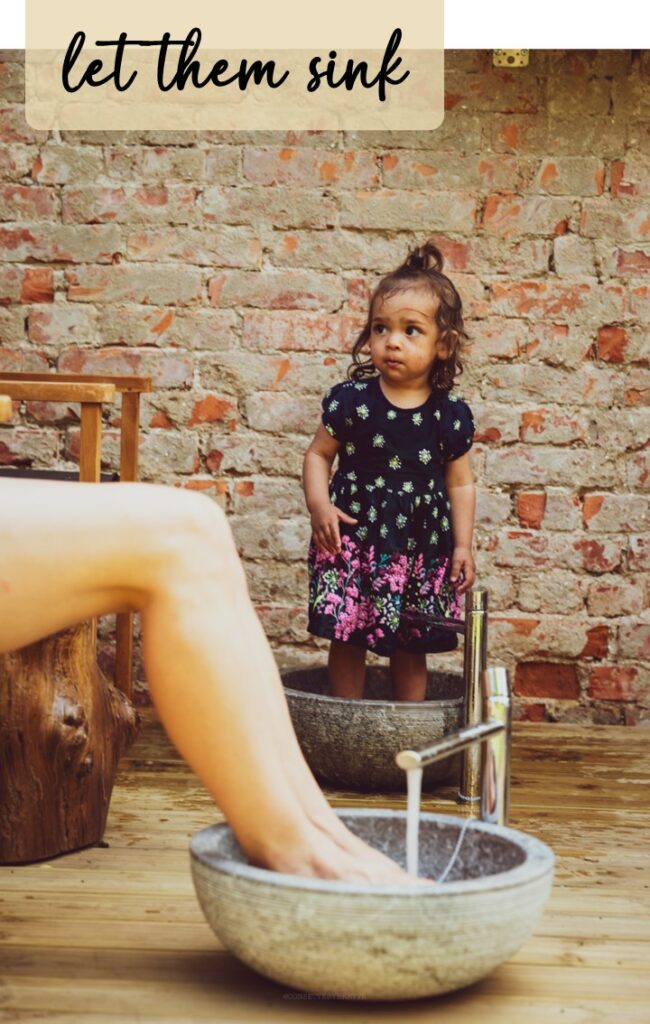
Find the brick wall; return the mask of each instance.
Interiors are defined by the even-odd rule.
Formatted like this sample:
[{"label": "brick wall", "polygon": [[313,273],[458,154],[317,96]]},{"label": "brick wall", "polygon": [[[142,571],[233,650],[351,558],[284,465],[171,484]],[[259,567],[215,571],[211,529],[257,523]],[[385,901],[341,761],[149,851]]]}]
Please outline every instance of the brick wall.
[{"label": "brick wall", "polygon": [[[520,717],[624,723],[650,722],[649,362],[650,272],[650,54],[631,51],[533,51],[527,70],[493,70],[490,51],[446,53],[446,121],[434,133],[46,133],[33,131],[24,120],[21,55],[8,51],[0,70],[0,369],[151,373],[156,392],[143,403],[142,477],[203,490],[227,509],[263,623],[281,664],[323,659],[325,646],[305,633],[307,519],[299,483],[302,454],[318,421],[320,396],[345,370],[350,343],[361,322],[374,275],[387,271],[430,232],[436,236],[464,300],[473,343],[467,370],[455,389],[475,410],[478,434],[473,459],[478,488],[477,584],[490,589],[490,659],[512,669]],[[73,465],[79,444],[75,410],[34,403],[0,433],[0,463],[42,466]],[[106,459],[114,465],[117,433],[109,428]],[[436,661],[460,667],[461,651]]]}]

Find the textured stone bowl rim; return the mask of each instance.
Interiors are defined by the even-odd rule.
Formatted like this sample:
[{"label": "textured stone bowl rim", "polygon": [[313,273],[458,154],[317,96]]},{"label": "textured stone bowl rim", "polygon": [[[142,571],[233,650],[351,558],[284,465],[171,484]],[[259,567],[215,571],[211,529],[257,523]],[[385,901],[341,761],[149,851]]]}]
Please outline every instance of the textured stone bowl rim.
[{"label": "textured stone bowl rim", "polygon": [[[219,834],[232,831],[226,823],[220,823],[201,830],[192,837],[190,844],[190,856],[204,866],[226,875],[262,885],[301,891],[354,895],[397,896],[422,900],[425,896],[432,900],[449,896],[506,889],[540,878],[553,870],[555,858],[552,850],[540,840],[528,834],[508,827],[495,825],[474,819],[468,828],[497,836],[513,843],[525,852],[526,859],[514,868],[477,878],[454,881],[437,885],[415,883],[402,885],[365,884],[299,876],[269,870],[210,854],[214,838]],[[358,818],[398,819],[403,822],[406,835],[406,811],[370,808],[340,808],[333,809],[339,817]],[[422,811],[419,821],[462,826],[467,819],[456,816]]]},{"label": "textured stone bowl rim", "polygon": [[296,690],[286,685],[283,689],[294,698],[312,701],[334,704],[374,706],[395,709],[403,709],[430,710],[434,707],[456,707],[464,702],[464,697],[433,699],[422,701],[402,701],[380,700],[361,698],[344,698],[314,693],[309,691]]}]

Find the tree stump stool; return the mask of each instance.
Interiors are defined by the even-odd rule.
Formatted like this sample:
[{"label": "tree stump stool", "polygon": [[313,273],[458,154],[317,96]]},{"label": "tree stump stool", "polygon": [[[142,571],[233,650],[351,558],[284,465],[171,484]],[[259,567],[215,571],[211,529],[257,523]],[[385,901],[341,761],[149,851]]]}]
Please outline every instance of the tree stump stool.
[{"label": "tree stump stool", "polygon": [[[130,702],[132,626],[131,614],[122,614],[117,620],[116,686],[109,682],[96,664],[96,621],[87,622],[0,657],[0,864],[26,863],[45,859],[97,843],[103,836],[118,760],[136,735],[139,717]],[[152,390],[149,378],[19,373],[0,373],[0,418],[11,416],[11,400],[76,402],[81,406],[79,480],[86,482],[100,482],[102,405],[113,402],[117,391],[122,395],[120,434],[120,480],[137,480],[140,393]]]},{"label": "tree stump stool", "polygon": [[29,863],[95,844],[103,837],[118,759],[137,734],[138,713],[121,691],[109,682],[97,665],[93,624],[87,622],[0,657],[0,863],[5,864]]}]

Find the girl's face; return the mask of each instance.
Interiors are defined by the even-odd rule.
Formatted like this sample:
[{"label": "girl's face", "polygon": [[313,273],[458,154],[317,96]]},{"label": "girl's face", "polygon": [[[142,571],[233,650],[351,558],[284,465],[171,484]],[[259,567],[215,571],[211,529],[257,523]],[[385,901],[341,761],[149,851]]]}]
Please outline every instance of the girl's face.
[{"label": "girl's face", "polygon": [[440,351],[438,327],[434,319],[439,301],[426,290],[413,288],[401,291],[385,299],[377,299],[371,311],[371,329],[369,343],[371,359],[376,369],[390,381],[395,383],[406,382],[417,385],[427,383],[430,369],[438,356],[444,359],[444,353]]}]

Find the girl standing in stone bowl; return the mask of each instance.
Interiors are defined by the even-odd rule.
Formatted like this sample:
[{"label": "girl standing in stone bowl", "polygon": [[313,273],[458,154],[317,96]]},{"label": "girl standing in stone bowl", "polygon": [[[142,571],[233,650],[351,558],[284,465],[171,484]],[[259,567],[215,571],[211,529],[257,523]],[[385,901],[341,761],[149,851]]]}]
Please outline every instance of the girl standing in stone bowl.
[{"label": "girl standing in stone bowl", "polygon": [[[463,371],[459,353],[466,338],[461,299],[452,281],[443,273],[443,255],[430,240],[410,253],[402,265],[381,280],[370,298],[367,322],[354,344],[347,380],[335,384],[322,400],[322,420],[304,458],[303,485],[313,531],[308,554],[309,584],[309,633],[331,640],[328,664],[331,695],[355,699],[363,697],[366,651],[389,657],[395,700],[425,700],[427,674],[425,654],[456,649],[457,635],[417,616],[461,618],[460,597],[476,579],[472,547],[475,511],[475,489],[468,453],[473,443],[474,423],[470,407],[452,391],[455,376]],[[331,467],[338,454],[338,468],[330,482]]]}]

